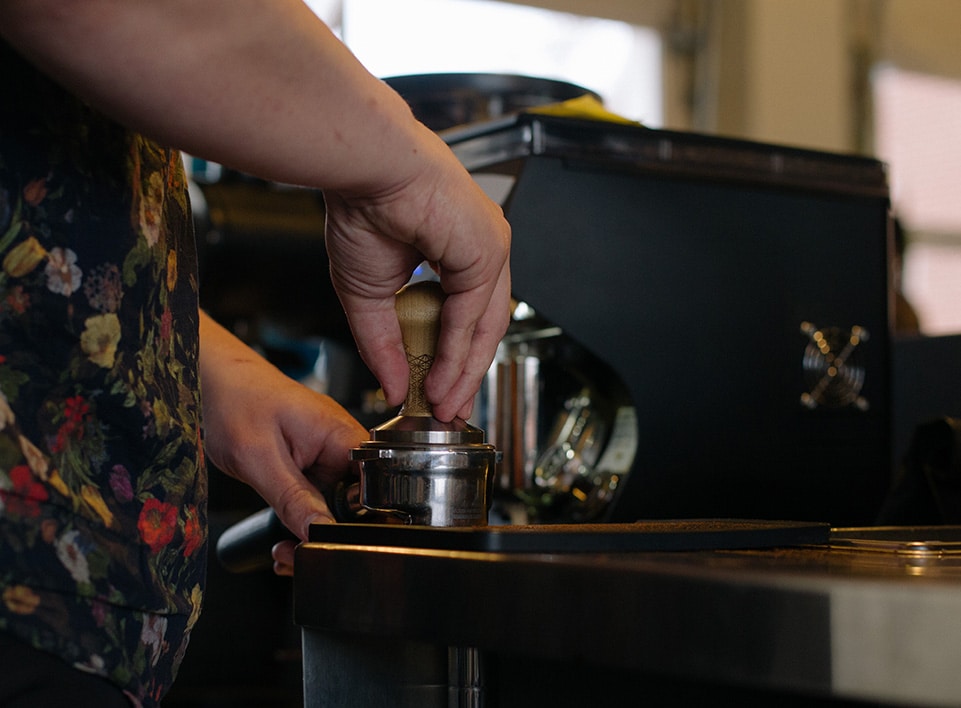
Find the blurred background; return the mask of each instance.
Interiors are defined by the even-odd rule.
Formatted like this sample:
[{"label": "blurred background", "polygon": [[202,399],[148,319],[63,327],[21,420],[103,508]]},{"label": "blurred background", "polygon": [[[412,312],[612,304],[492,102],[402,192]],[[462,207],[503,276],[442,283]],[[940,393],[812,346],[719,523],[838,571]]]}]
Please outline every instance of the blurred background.
[{"label": "blurred background", "polygon": [[894,208],[905,231],[904,289],[917,311],[922,332],[932,334],[961,333],[961,309],[954,306],[961,294],[961,205],[957,195],[961,165],[961,49],[956,29],[961,23],[961,5],[953,0],[546,0],[499,2],[486,0],[311,0],[308,4],[336,30],[365,65],[378,76],[456,71],[510,73],[565,80],[600,93],[607,108],[651,127],[694,131],[831,151],[859,153],[879,157],[888,164]]},{"label": "blurred background", "polygon": [[[961,334],[961,90],[961,2],[950,0],[543,0],[503,2],[483,0],[309,0],[308,5],[330,25],[374,75],[383,77],[460,72],[522,75],[569,82],[596,92],[609,110],[652,127],[879,158],[887,164],[892,203],[901,230],[893,283],[909,305],[909,316],[899,320],[895,336],[908,339]],[[381,423],[387,415],[375,383],[358,360],[324,268],[322,197],[316,192],[260,182],[189,157],[202,262],[202,304],[231,329],[296,378],[334,396],[367,426]],[[168,706],[301,706],[299,629],[292,624],[289,581],[264,573],[229,575],[212,558],[207,606]],[[211,475],[211,538],[264,504],[251,491],[213,471]]]}]

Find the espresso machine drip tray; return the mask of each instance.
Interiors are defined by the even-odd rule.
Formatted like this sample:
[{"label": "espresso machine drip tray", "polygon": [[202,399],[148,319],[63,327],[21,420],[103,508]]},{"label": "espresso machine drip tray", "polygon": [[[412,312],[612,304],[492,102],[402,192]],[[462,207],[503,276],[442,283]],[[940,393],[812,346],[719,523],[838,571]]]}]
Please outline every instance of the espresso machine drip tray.
[{"label": "espresso machine drip tray", "polygon": [[830,544],[833,549],[892,554],[904,557],[950,559],[956,561],[961,558],[961,526],[886,526],[884,527],[852,528],[839,528],[832,531]]},{"label": "espresso machine drip tray", "polygon": [[417,548],[436,550],[508,553],[576,553],[753,549],[826,544],[830,538],[830,525],[826,523],[735,519],[685,519],[681,520],[650,520],[631,523],[534,525],[470,527],[435,527],[380,524],[313,524],[309,533],[310,542],[342,545]]}]

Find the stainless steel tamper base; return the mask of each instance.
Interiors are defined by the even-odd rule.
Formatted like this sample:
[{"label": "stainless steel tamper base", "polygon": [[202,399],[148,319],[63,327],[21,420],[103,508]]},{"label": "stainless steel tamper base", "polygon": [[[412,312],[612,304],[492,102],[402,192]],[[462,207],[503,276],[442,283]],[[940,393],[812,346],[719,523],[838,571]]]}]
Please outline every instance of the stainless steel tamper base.
[{"label": "stainless steel tamper base", "polygon": [[484,431],[458,419],[446,424],[432,417],[400,415],[371,431],[371,439],[350,451],[350,459],[360,481],[359,502],[364,509],[392,517],[402,523],[442,527],[487,525],[495,469],[499,454],[492,445],[484,443]]}]

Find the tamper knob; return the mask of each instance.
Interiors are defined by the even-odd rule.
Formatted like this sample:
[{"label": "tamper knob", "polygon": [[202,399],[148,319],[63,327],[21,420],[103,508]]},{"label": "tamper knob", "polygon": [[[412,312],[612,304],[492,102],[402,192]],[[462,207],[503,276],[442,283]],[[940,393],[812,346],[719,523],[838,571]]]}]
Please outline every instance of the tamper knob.
[{"label": "tamper knob", "polygon": [[396,294],[395,307],[400,325],[410,373],[407,397],[400,411],[401,416],[433,417],[432,409],[426,398],[424,383],[434,361],[440,325],[440,315],[446,296],[438,282],[434,281],[423,281],[407,285]]},{"label": "tamper knob", "polygon": [[370,431],[372,441],[394,445],[458,445],[484,443],[484,432],[458,418],[446,423],[434,418],[432,407],[427,400],[424,388],[424,383],[434,361],[440,326],[441,310],[447,297],[437,281],[420,281],[407,285],[396,293],[395,308],[399,322],[410,371],[407,398],[395,417]]}]

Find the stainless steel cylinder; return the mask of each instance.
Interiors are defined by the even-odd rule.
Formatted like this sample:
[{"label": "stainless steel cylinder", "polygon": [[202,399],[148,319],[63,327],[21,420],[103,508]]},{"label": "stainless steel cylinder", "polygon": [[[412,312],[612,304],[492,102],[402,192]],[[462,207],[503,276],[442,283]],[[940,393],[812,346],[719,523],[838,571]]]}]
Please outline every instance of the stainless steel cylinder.
[{"label": "stainless steel cylinder", "polygon": [[471,526],[486,525],[498,453],[493,446],[485,443],[483,431],[459,420],[445,424],[431,418],[399,416],[371,431],[371,439],[351,451],[350,457],[360,482],[360,504],[367,510],[392,516],[405,523],[430,526]]}]

